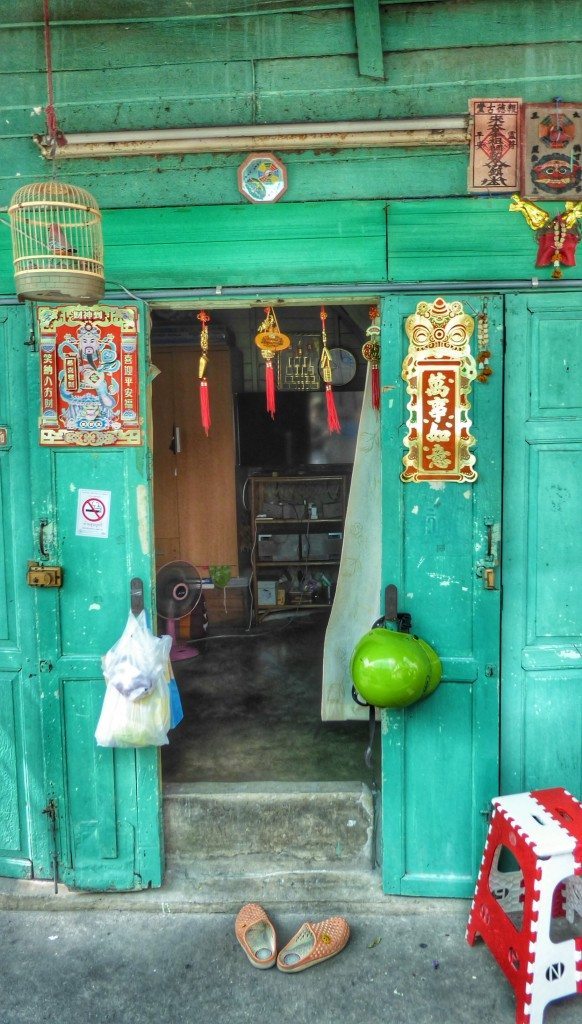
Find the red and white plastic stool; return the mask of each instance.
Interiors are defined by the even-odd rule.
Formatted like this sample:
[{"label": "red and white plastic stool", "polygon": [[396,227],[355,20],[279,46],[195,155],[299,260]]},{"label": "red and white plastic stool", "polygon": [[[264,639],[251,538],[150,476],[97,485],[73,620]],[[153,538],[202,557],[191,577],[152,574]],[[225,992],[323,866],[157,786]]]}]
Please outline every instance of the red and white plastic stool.
[{"label": "red and white plastic stool", "polygon": [[[514,989],[516,1001],[516,1024],[542,1024],[545,1006],[554,1000],[582,992],[582,934],[564,941],[553,941],[550,934],[552,919],[565,916],[572,925],[577,914],[582,916],[582,804],[564,789],[556,788],[496,798],[492,802],[494,808],[470,914],[466,937],[471,946],[480,935]],[[500,871],[498,865],[503,846],[509,850],[519,865],[520,870]],[[507,914],[521,912],[521,927],[517,926]]]}]

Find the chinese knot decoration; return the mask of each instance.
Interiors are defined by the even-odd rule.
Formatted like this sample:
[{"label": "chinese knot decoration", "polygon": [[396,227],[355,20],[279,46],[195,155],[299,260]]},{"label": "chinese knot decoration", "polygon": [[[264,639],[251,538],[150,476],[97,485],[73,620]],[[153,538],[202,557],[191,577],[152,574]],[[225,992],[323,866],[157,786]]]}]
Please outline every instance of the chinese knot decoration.
[{"label": "chinese knot decoration", "polygon": [[488,315],[486,309],[484,309],[477,314],[477,337],[478,341],[477,368],[477,373],[476,380],[482,383],[487,383],[493,371],[489,364],[491,356],[491,352],[489,348],[489,328]]},{"label": "chinese knot decoration", "polygon": [[470,350],[470,342],[474,327],[474,319],[464,312],[462,303],[456,300],[449,304],[442,298],[437,298],[434,303],[420,302],[415,313],[407,318],[405,327],[409,342],[409,350],[402,367],[402,376],[407,384],[409,418],[407,422],[408,432],[403,442],[408,451],[403,459],[404,469],[400,478],[405,482],[441,480],[459,482],[472,482],[478,477],[474,467],[475,457],[470,450],[476,442],[470,432],[471,422],[469,418],[471,385],[477,374],[476,362]]},{"label": "chinese knot decoration", "polygon": [[376,306],[371,306],[369,312],[371,323],[366,332],[367,339],[362,348],[362,355],[370,363],[371,373],[372,405],[374,409],[379,410],[380,406],[380,393],[379,374],[380,352],[380,340],[379,311]]},{"label": "chinese knot decoration", "polygon": [[341,432],[341,426],[334,399],[332,385],[332,371],[331,358],[327,342],[327,337],[325,323],[328,314],[322,305],[320,315],[322,330],[322,350],[320,360],[320,368],[325,388],[327,412],[328,428],[330,432]]},{"label": "chinese knot decoration", "polygon": [[208,437],[211,422],[210,405],[208,383],[206,373],[208,362],[208,352],[209,348],[208,333],[208,324],[211,317],[203,310],[197,314],[197,318],[201,323],[200,341],[201,349],[201,355],[199,361],[198,375],[200,387],[200,405],[202,426]]},{"label": "chinese knot decoration", "polygon": [[538,247],[536,267],[553,266],[552,278],[562,278],[562,266],[576,266],[575,253],[580,237],[580,229],[578,222],[582,217],[582,202],[566,201],[564,212],[551,218],[550,214],[534,203],[523,199],[518,195],[513,195],[511,204],[509,208],[510,212],[522,212],[530,228],[535,231]]},{"label": "chinese knot decoration", "polygon": [[266,318],[260,325],[254,341],[266,362],[266,404],[267,412],[274,418],[276,407],[276,401],[275,374],[273,362],[276,354],[288,348],[291,342],[289,337],[280,332],[275,313],[273,307],[265,307]]}]

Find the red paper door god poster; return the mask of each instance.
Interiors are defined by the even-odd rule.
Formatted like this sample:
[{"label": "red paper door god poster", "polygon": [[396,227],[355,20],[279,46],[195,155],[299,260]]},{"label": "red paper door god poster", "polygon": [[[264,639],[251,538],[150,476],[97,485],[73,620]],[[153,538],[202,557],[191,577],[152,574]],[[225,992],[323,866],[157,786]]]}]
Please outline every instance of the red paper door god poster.
[{"label": "red paper door god poster", "polygon": [[100,306],[91,307],[63,306],[38,306],[37,312],[40,340],[41,404],[40,444],[64,446],[135,446],[141,444],[141,427],[139,411],[138,332],[138,310],[134,307]]}]

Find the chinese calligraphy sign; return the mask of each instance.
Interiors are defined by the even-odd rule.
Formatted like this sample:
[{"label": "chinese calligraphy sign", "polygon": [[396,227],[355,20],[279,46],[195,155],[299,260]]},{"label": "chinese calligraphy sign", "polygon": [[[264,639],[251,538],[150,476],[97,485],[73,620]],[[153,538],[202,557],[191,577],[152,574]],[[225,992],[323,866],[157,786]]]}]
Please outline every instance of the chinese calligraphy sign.
[{"label": "chinese calligraphy sign", "polygon": [[471,118],[470,123],[470,157],[468,191],[475,193],[504,193],[514,191],[518,182],[518,143],[520,99],[470,99],[469,104]]},{"label": "chinese calligraphy sign", "polygon": [[134,307],[100,306],[91,307],[71,306],[38,306],[37,313],[40,341],[41,404],[40,445],[74,446],[135,446],[141,444],[141,428],[139,411],[138,332],[138,310]]},{"label": "chinese calligraphy sign", "polygon": [[440,480],[471,482],[476,479],[475,458],[471,450],[476,441],[470,432],[471,422],[469,418],[471,385],[477,373],[475,360],[470,351],[470,341],[474,328],[474,319],[464,312],[461,301],[448,302],[438,297],[434,303],[420,302],[415,313],[407,318],[405,326],[410,348],[402,366],[402,376],[407,384],[409,418],[404,443],[409,452],[403,457],[404,468],[400,478],[405,482]]}]

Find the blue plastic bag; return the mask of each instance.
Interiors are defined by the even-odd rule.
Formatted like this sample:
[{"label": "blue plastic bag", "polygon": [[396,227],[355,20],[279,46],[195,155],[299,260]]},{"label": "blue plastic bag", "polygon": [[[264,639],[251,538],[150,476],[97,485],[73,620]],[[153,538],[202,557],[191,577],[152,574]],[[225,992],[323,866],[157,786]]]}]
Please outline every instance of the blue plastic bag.
[{"label": "blue plastic bag", "polygon": [[175,678],[172,676],[169,681],[170,711],[170,729],[174,728],[182,721],[184,714],[180,696],[177,684]]}]

